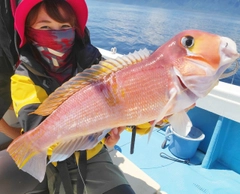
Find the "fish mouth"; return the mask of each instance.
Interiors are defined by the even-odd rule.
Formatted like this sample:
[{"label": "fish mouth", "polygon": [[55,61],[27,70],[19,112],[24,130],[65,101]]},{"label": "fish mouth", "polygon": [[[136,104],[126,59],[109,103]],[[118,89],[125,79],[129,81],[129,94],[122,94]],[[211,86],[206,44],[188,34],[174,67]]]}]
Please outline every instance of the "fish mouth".
[{"label": "fish mouth", "polygon": [[[240,55],[237,50],[237,46],[235,42],[232,40],[226,37],[221,37],[221,41],[220,50],[221,60],[219,66],[220,66],[217,72],[216,73],[219,77],[219,79],[223,79],[229,77],[233,75],[237,72],[239,67],[238,60],[237,60],[240,56]],[[234,66],[235,63],[235,68]]]},{"label": "fish mouth", "polygon": [[237,46],[235,42],[229,38],[225,37],[221,37],[221,41],[220,50],[221,59],[220,66],[227,66],[226,68],[226,70],[228,66],[229,66],[236,60],[240,57],[240,55],[237,51]]}]

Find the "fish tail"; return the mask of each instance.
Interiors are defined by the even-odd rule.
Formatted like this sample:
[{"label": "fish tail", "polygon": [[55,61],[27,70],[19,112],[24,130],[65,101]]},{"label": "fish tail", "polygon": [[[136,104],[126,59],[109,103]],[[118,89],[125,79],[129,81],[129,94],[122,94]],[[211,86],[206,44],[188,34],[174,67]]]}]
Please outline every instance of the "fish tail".
[{"label": "fish tail", "polygon": [[12,158],[15,162],[19,169],[21,169],[29,174],[35,178],[40,182],[42,182],[44,178],[46,170],[46,160],[47,156],[46,152],[43,152],[35,147],[32,142],[33,141],[29,141],[28,137],[26,135],[22,135],[13,141],[7,149],[8,152]]}]

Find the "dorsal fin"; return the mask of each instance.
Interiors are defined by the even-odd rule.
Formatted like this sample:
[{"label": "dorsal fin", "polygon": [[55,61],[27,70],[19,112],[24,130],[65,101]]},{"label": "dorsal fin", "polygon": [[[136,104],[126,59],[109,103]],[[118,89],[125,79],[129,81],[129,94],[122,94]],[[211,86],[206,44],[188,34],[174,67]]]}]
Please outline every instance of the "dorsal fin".
[{"label": "dorsal fin", "polygon": [[91,68],[85,69],[83,72],[79,73],[54,91],[38,108],[38,109],[31,113],[32,114],[36,114],[44,116],[50,115],[55,109],[71,96],[82,88],[101,79],[105,76],[124,68],[124,67],[135,64],[143,60],[149,56],[150,54],[148,50],[146,49],[141,50],[130,53],[128,55],[124,55],[115,59],[108,59],[104,61],[100,61],[100,63],[96,65],[92,65]]}]

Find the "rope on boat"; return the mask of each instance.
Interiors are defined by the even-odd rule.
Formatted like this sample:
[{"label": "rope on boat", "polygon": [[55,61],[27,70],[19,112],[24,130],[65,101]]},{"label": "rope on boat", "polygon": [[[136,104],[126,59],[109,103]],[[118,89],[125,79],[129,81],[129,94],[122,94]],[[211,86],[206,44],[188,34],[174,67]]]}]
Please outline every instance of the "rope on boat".
[{"label": "rope on boat", "polygon": [[174,161],[175,162],[183,163],[189,165],[190,165],[190,161],[188,160],[183,160],[172,157],[163,152],[161,152],[160,155],[160,157],[170,160]]}]

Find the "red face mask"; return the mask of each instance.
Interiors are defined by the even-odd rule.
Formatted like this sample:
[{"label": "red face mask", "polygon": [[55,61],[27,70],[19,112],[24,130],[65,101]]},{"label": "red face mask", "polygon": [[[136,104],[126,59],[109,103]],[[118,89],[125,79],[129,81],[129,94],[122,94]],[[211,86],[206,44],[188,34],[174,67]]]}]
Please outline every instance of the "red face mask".
[{"label": "red face mask", "polygon": [[73,65],[69,56],[71,52],[74,41],[75,35],[75,31],[73,28],[69,29],[61,30],[39,30],[30,28],[28,32],[28,36],[32,42],[33,45],[37,48],[40,53],[42,57],[47,63],[47,67],[43,65],[46,70],[49,74],[50,75],[54,77],[61,83],[62,83],[68,79],[72,76],[73,66]]},{"label": "red face mask", "polygon": [[52,71],[56,71],[59,68],[65,65],[67,62],[66,60],[71,51],[73,44],[75,36],[75,32],[74,29],[56,30],[39,30],[30,28],[28,32],[28,35],[33,44],[34,45],[35,45],[38,50],[43,58],[46,60],[50,67]]}]

